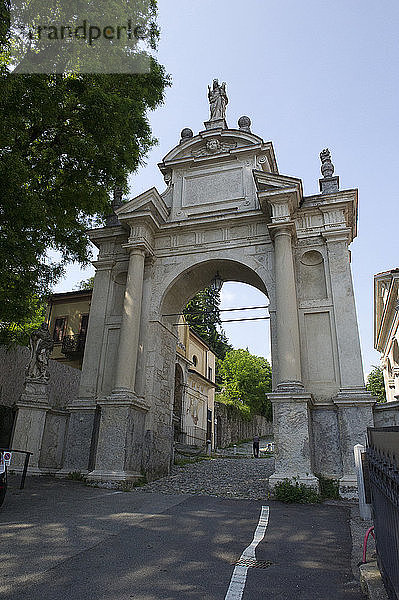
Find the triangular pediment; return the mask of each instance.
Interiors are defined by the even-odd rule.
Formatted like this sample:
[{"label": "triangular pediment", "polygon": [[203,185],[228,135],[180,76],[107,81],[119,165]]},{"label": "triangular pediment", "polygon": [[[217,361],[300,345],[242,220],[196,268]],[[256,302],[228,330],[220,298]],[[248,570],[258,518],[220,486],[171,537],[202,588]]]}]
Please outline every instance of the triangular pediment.
[{"label": "triangular pediment", "polygon": [[154,187],[141,194],[125,203],[115,211],[120,221],[127,221],[131,218],[144,215],[144,214],[151,215],[159,222],[165,222],[168,217],[169,211],[163,199],[155,187]]},{"label": "triangular pediment", "polygon": [[302,198],[302,183],[301,179],[262,171],[258,170],[254,170],[253,173],[258,192],[269,192],[294,190],[298,190]]}]

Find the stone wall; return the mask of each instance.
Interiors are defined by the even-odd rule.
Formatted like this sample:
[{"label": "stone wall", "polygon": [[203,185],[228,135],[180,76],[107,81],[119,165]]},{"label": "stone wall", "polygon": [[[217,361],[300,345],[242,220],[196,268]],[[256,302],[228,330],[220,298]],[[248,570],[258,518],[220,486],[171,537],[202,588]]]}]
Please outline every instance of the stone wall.
[{"label": "stone wall", "polygon": [[222,448],[246,439],[251,439],[254,435],[269,436],[273,436],[273,423],[267,421],[265,417],[256,414],[251,420],[244,419],[238,410],[234,406],[215,402],[215,418],[217,418],[216,435],[216,446]]},{"label": "stone wall", "polygon": [[398,401],[394,402],[389,402],[382,404],[375,404],[373,411],[374,419],[374,423],[375,427],[399,426],[399,402]]},{"label": "stone wall", "polygon": [[[5,346],[0,346],[0,405],[12,407],[19,400],[24,388],[24,384],[25,370],[29,360],[30,353],[28,348],[19,346],[9,348]],[[64,409],[77,397],[81,371],[53,360],[49,360],[49,402],[51,407],[55,409]]]},{"label": "stone wall", "polygon": [[[49,364],[49,371],[50,377],[48,387],[50,409],[46,413],[44,431],[38,463],[43,472],[53,472],[59,470],[62,466],[65,442],[65,436],[68,424],[69,416],[68,406],[78,395],[81,371],[50,359]],[[24,390],[25,369],[29,361],[30,353],[28,348],[19,346],[10,348],[0,345],[0,446],[7,447],[11,442],[11,435],[15,412],[15,405],[19,400]]]}]

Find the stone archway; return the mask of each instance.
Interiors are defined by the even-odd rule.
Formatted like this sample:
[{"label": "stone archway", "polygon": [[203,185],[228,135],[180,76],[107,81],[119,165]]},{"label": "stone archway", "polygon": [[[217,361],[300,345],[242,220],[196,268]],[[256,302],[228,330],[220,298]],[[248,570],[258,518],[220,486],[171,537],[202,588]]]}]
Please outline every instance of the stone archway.
[{"label": "stone archway", "polygon": [[[172,417],[176,354],[174,318],[165,315],[178,313],[194,293],[208,285],[218,270],[224,280],[242,281],[261,289],[270,299],[273,382],[273,393],[269,396],[273,404],[276,445],[276,471],[270,483],[289,477],[316,486],[315,472],[340,479],[342,492],[350,495],[356,487],[352,445],[363,441],[367,425],[372,425],[372,398],[365,391],[348,248],[356,233],[357,190],[340,191],[328,150],[321,153],[323,177],[320,181],[320,194],[304,197],[301,179],[279,175],[273,145],[251,132],[249,118],[240,118],[237,128],[229,129],[224,118],[207,120],[204,130],[194,137],[192,130],[183,129],[180,142],[159,164],[168,187],[160,194],[154,187],[115,209],[116,217],[104,228],[91,231],[90,238],[99,248],[79,399],[72,408],[66,463],[68,470],[81,469],[89,449],[95,406],[102,408],[94,470],[88,476],[94,480],[136,479],[143,470],[150,479],[168,471],[173,437]],[[72,448],[79,438],[79,458]]]}]

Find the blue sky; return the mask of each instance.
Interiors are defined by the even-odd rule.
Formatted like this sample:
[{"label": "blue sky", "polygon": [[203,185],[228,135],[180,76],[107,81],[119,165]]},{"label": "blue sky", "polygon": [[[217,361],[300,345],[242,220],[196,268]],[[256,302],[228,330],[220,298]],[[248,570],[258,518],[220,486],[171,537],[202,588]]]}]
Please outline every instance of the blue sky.
[{"label": "blue sky", "polygon": [[[320,174],[319,152],[326,147],[330,148],[342,189],[359,188],[359,221],[358,238],[352,243],[352,264],[365,371],[378,362],[379,356],[373,349],[373,274],[399,266],[397,210],[398,204],[398,122],[399,2],[390,0],[377,3],[368,1],[280,0],[253,0],[245,3],[232,0],[159,0],[161,36],[157,58],[172,76],[173,86],[167,91],[165,105],[150,115],[151,125],[159,143],[148,156],[147,163],[131,178],[131,198],[154,185],[162,192],[165,183],[156,165],[169,150],[178,143],[181,129],[188,126],[196,133],[203,128],[203,121],[208,118],[207,87],[215,77],[227,82],[228,97],[227,122],[234,128],[240,115],[248,115],[252,121],[252,131],[274,145],[280,173],[302,178],[306,195],[317,193]],[[248,348],[255,354],[270,356],[267,326],[262,322],[225,326],[233,345]],[[238,284],[225,284],[223,292],[223,306],[239,306],[263,304],[265,299],[258,291]],[[57,291],[70,289],[81,279],[90,275],[71,267],[68,277],[57,286]]]}]

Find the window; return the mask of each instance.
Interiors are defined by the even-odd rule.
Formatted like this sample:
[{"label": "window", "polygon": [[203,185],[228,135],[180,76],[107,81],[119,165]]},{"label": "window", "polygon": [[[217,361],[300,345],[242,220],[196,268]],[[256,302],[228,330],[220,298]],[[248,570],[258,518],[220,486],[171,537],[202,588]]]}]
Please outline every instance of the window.
[{"label": "window", "polygon": [[53,334],[53,341],[56,342],[62,342],[65,332],[67,318],[65,317],[56,317],[55,322]]},{"label": "window", "polygon": [[82,314],[81,317],[80,327],[79,334],[82,338],[85,338],[86,337],[88,322],[89,315],[87,314]]},{"label": "window", "polygon": [[193,355],[192,360],[194,366],[196,367],[198,363],[198,359],[196,355]]},{"label": "window", "polygon": [[208,367],[208,379],[212,381],[212,374],[213,376],[212,368],[210,367]]}]

